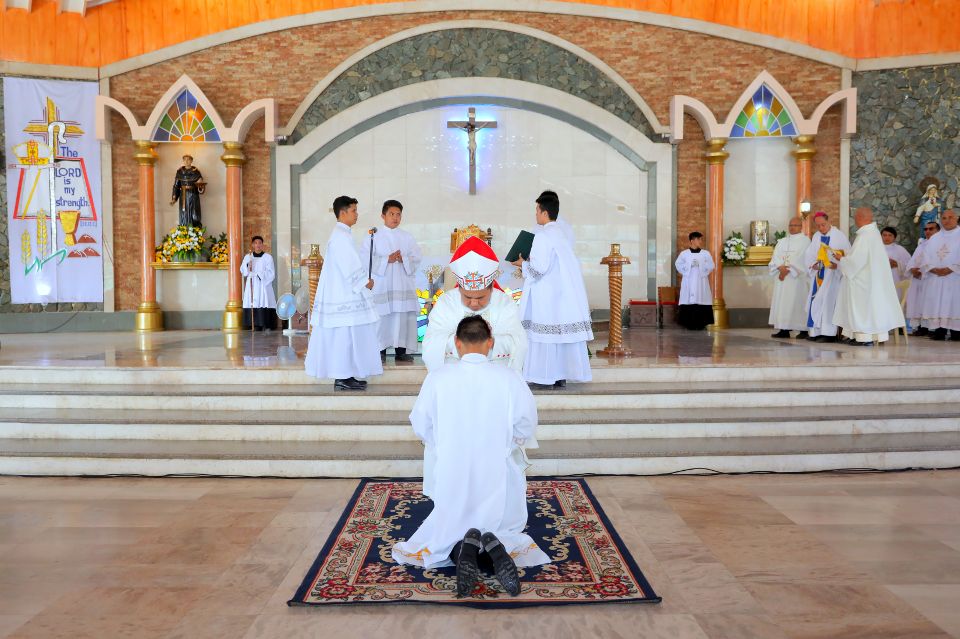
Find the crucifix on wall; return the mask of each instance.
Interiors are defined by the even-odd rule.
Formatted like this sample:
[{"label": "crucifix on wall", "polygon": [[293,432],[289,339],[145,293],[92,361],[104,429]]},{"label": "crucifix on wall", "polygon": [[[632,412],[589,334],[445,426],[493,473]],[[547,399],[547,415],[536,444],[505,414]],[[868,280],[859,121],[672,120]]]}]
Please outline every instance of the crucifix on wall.
[{"label": "crucifix on wall", "polygon": [[476,108],[470,107],[468,110],[468,121],[448,121],[446,127],[460,129],[466,132],[468,136],[469,170],[469,192],[472,196],[476,194],[476,154],[477,148],[476,137],[476,133],[479,129],[490,128],[497,128],[497,121],[476,121]]}]

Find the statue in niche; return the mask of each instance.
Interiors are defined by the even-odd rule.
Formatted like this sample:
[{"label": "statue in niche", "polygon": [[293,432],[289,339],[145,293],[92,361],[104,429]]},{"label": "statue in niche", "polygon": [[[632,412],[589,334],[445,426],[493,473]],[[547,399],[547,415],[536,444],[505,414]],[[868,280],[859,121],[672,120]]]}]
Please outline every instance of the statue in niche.
[{"label": "statue in niche", "polygon": [[919,237],[923,237],[923,227],[931,221],[939,224],[940,218],[943,208],[943,203],[939,194],[940,181],[933,177],[926,177],[919,183],[919,188],[923,194],[920,204],[917,209],[913,220],[915,224],[919,224]]},{"label": "statue in niche", "polygon": [[206,185],[198,168],[193,165],[193,157],[189,155],[182,156],[183,164],[176,172],[172,193],[171,205],[179,201],[179,216],[178,225],[198,227],[202,227],[201,218],[201,208],[200,195],[204,193]]}]

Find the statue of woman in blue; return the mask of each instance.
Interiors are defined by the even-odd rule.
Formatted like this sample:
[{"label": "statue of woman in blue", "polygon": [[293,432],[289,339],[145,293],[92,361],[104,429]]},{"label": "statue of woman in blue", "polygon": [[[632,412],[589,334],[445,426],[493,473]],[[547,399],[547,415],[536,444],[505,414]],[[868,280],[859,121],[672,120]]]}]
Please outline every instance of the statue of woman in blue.
[{"label": "statue of woman in blue", "polygon": [[935,222],[939,224],[940,216],[943,208],[943,204],[939,196],[939,184],[936,180],[927,184],[920,204],[917,209],[913,222],[919,224],[920,232],[920,237],[923,237],[923,229],[925,225],[931,222]]}]

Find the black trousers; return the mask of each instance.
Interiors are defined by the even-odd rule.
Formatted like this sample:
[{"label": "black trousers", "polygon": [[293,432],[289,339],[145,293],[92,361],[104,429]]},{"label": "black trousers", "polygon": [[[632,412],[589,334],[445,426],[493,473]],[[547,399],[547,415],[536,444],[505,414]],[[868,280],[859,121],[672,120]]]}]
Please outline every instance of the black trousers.
[{"label": "black trousers", "polygon": [[[274,309],[267,307],[260,308],[243,308],[243,328],[249,330],[253,327],[267,329],[271,329],[275,328],[275,319],[276,315]],[[253,317],[253,322],[251,327],[251,313]]]}]

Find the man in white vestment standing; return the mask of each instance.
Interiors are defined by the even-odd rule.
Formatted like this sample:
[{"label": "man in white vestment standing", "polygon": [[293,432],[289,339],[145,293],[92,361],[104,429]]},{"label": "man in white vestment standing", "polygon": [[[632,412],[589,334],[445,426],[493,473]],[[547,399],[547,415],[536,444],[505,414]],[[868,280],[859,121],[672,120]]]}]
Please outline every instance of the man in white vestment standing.
[{"label": "man in white vestment standing", "polygon": [[768,270],[774,278],[774,288],[769,319],[769,323],[778,331],[771,336],[777,338],[790,338],[790,331],[798,331],[797,339],[807,337],[806,324],[806,302],[809,289],[809,274],[802,258],[811,240],[802,233],[802,219],[795,217],[789,221],[789,234],[777,242]]},{"label": "man in white vestment standing", "polygon": [[807,306],[807,323],[808,339],[819,342],[837,342],[838,327],[833,322],[839,288],[839,282],[842,276],[837,269],[836,257],[851,249],[847,236],[838,229],[831,226],[827,214],[821,211],[815,214],[814,221],[817,230],[812,237],[803,259],[811,278],[811,284]]},{"label": "man in white vestment standing", "polygon": [[888,256],[890,269],[895,284],[899,284],[902,281],[909,278],[908,265],[911,255],[909,251],[901,245],[896,242],[898,234],[896,228],[888,226],[881,230],[881,238],[886,252]]},{"label": "man in white vestment standing", "polygon": [[941,222],[942,230],[931,237],[925,244],[920,269],[925,280],[921,318],[924,326],[931,330],[930,338],[939,341],[947,339],[947,331],[950,330],[950,341],[960,341],[960,233],[957,215],[952,209],[941,213]]},{"label": "man in white vestment standing", "polygon": [[456,288],[441,295],[428,317],[428,323],[422,346],[422,358],[429,372],[436,369],[444,363],[458,359],[454,338],[458,323],[467,315],[481,315],[491,326],[495,342],[490,354],[490,359],[507,365],[518,373],[522,373],[528,345],[526,332],[523,328],[517,304],[499,288],[495,281],[499,271],[499,261],[491,247],[477,237],[469,237],[455,252],[449,265],[458,283]]},{"label": "man in white vestment standing", "polygon": [[918,246],[908,262],[908,270],[911,280],[911,284],[907,292],[906,309],[906,318],[913,330],[912,336],[925,336],[929,335],[929,329],[921,322],[925,285],[930,276],[925,276],[919,267],[923,262],[923,253],[927,245],[926,241],[941,230],[938,222],[930,221],[925,224],[923,231],[924,236],[919,239]]},{"label": "man in white vestment standing", "polygon": [[319,378],[334,378],[336,390],[366,390],[367,383],[362,378],[383,373],[378,351],[377,329],[379,320],[370,291],[375,283],[368,277],[368,264],[363,264],[352,239],[351,230],[358,220],[357,199],[340,195],[333,203],[334,213],[338,221],[327,244],[324,265],[319,279],[310,321],[312,329],[305,359],[306,374]]},{"label": "man in white vestment standing", "polygon": [[529,567],[550,563],[550,559],[524,531],[528,518],[524,448],[536,448],[537,411],[533,396],[517,372],[491,362],[488,355],[495,342],[489,326],[483,318],[475,315],[462,319],[456,327],[455,344],[460,359],[428,373],[409,418],[415,433],[425,445],[425,457],[433,460],[424,466],[424,494],[432,499],[434,508],[410,539],[395,544],[391,555],[396,562],[430,568],[457,565],[457,595],[469,596],[478,582],[481,565],[491,565],[504,589],[514,597],[521,590],[517,567]]},{"label": "man in white vestment standing", "polygon": [[[572,227],[565,218],[560,217],[559,212],[559,196],[555,191],[547,190],[541,193],[539,197],[552,197],[556,199],[558,204],[558,216],[554,221],[563,236],[570,245],[572,249],[575,249],[575,235]],[[543,228],[543,224],[538,221],[529,231],[536,236]]]},{"label": "man in white vestment standing", "polygon": [[678,306],[678,323],[690,330],[702,330],[713,322],[712,295],[709,276],[716,266],[710,253],[702,248],[703,234],[695,231],[689,234],[689,248],[680,254],[675,263],[676,269],[682,276]]},{"label": "man in white vestment standing", "polygon": [[840,287],[833,323],[843,328],[843,335],[852,343],[864,346],[887,341],[889,331],[904,327],[905,323],[890,267],[890,261],[870,208],[860,208],[855,211],[854,220],[858,228],[854,242],[849,252],[835,256],[839,263],[838,267],[843,276]]},{"label": "man in white vestment standing", "polygon": [[[385,361],[387,348],[394,348],[396,362],[413,362],[413,357],[408,353],[416,351],[418,344],[417,322],[420,306],[416,291],[416,273],[422,257],[419,246],[411,234],[399,228],[402,218],[403,205],[397,200],[387,200],[382,207],[383,224],[373,236],[373,253],[372,270],[374,285],[372,290],[373,298],[380,319],[378,332],[381,361]],[[370,240],[361,243],[361,263],[370,264]]]},{"label": "man in white vestment standing", "polygon": [[564,388],[567,381],[586,382],[592,379],[587,344],[593,337],[589,305],[579,262],[556,220],[559,213],[559,199],[550,195],[541,195],[536,201],[536,219],[542,230],[534,237],[529,257],[521,255],[513,264],[522,268],[524,279],[524,288],[520,302],[520,317],[528,337],[528,348],[523,375],[532,388]]},{"label": "man in white vestment standing", "polygon": [[259,235],[252,237],[252,251],[245,256],[240,266],[240,272],[244,279],[242,299],[244,323],[244,328],[252,327],[257,331],[274,327],[274,315],[276,304],[276,299],[273,287],[273,282],[275,278],[275,269],[273,257],[264,251],[263,238]]}]

